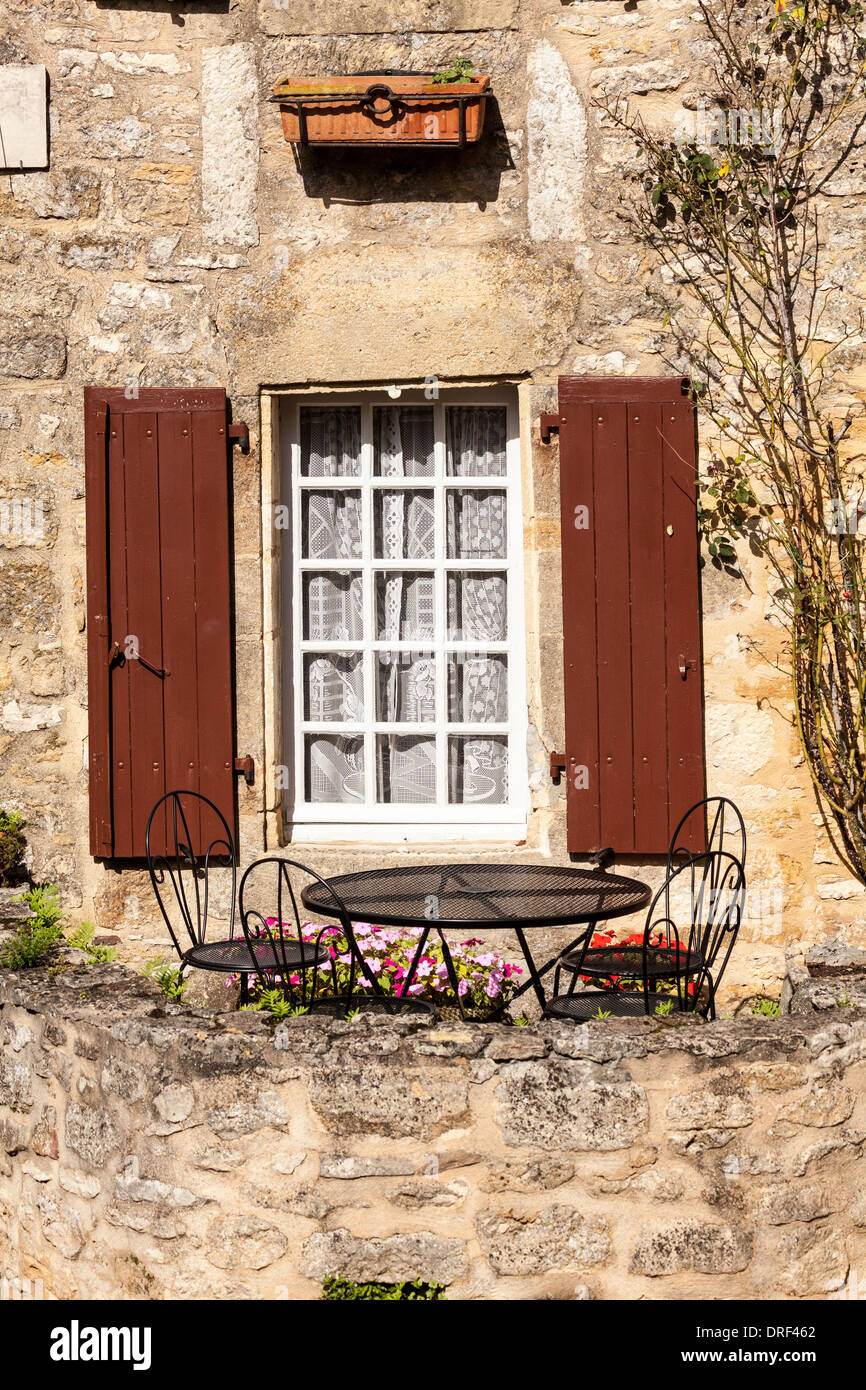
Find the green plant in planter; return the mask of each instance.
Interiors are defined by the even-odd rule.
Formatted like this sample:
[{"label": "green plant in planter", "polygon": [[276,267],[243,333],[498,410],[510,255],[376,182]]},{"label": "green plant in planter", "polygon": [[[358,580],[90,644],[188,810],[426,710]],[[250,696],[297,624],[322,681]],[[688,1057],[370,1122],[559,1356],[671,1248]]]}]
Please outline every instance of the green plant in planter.
[{"label": "green plant in planter", "polygon": [[24,854],[26,842],[23,832],[27,823],[20,812],[0,810],[0,886],[9,886],[22,876]]},{"label": "green plant in planter", "polygon": [[116,960],[117,954],[115,947],[98,944],[93,941],[95,930],[94,925],[89,922],[83,922],[77,930],[65,938],[68,944],[83,951],[96,963],[109,963]]},{"label": "green plant in planter", "polygon": [[0,953],[0,965],[13,970],[30,968],[43,964],[63,937],[60,921],[62,915],[58,899],[58,889],[52,885],[42,885],[33,888],[20,896],[19,900],[28,907],[30,915],[3,947]]},{"label": "green plant in planter", "polygon": [[171,1000],[180,1001],[190,981],[183,979],[181,968],[173,968],[157,957],[147,962],[141,974],[156,983],[165,995]]},{"label": "green plant in planter", "polygon": [[378,1283],[360,1284],[350,1280],[332,1277],[324,1280],[322,1286],[322,1300],[327,1301],[363,1301],[367,1300],[398,1301],[445,1301],[444,1286],[436,1283],[428,1283],[419,1279],[396,1283]]},{"label": "green plant in planter", "polygon": [[441,70],[435,74],[432,79],[433,84],[440,85],[471,81],[474,74],[474,65],[469,59],[457,58],[450,67]]}]

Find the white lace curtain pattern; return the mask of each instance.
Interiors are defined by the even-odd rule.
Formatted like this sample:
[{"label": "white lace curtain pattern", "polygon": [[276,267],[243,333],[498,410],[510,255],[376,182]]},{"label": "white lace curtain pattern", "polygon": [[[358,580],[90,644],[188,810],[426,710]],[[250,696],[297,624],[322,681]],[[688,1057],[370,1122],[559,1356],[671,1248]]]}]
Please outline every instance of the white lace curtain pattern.
[{"label": "white lace curtain pattern", "polygon": [[[374,475],[386,479],[419,479],[419,487],[374,488],[373,558],[407,562],[406,570],[382,570],[375,578],[376,639],[387,643],[418,642],[420,653],[388,651],[375,653],[375,711],[365,710],[362,654],[308,654],[304,663],[305,718],[322,723],[362,722],[374,716],[379,722],[433,724],[436,717],[436,660],[430,653],[435,637],[435,583],[446,582],[447,640],[479,645],[507,638],[507,581],[504,574],[452,570],[445,576],[412,569],[412,563],[436,560],[434,489],[422,485],[434,475],[433,411],[427,407],[397,406],[374,408]],[[504,492],[479,488],[447,488],[445,552],[449,558],[504,560],[507,555],[507,516]],[[353,561],[363,556],[363,514],[361,489],[304,489],[302,554],[312,559]],[[449,407],[446,411],[446,472],[449,477],[496,478],[506,475],[506,412],[500,407]],[[507,656],[460,652],[448,654],[446,703],[449,721],[467,724],[505,723],[508,719]],[[357,407],[320,407],[302,409],[302,476],[352,479],[361,476],[361,415]],[[376,800],[381,803],[428,803],[437,801],[435,729],[429,736],[383,733],[376,736]],[[364,641],[361,575],[348,571],[305,575],[303,636],[317,642]],[[447,798],[451,803],[507,802],[507,738],[465,734],[449,737]],[[364,799],[364,739],[336,734],[307,736],[307,795],[310,801],[355,802]]]}]

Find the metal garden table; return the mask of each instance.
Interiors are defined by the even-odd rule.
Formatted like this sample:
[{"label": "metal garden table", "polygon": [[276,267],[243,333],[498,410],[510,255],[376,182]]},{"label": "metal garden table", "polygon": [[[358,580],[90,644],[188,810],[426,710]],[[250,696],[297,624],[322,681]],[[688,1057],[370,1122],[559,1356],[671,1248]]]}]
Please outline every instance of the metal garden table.
[{"label": "metal garden table", "polygon": [[[529,976],[512,997],[511,1001],[532,987],[543,1009],[546,1001],[542,981],[563,952],[538,966],[530,949],[528,933],[549,927],[580,926],[581,930],[565,950],[572,950],[583,942],[598,921],[628,915],[646,906],[652,897],[649,885],[595,868],[480,863],[468,865],[404,866],[337,876],[327,881],[343,902],[350,920],[380,926],[421,928],[422,935],[401,992],[405,994],[413,981],[430,931],[439,933],[454,992],[458,983],[442,933],[448,929],[480,931],[496,929],[513,929],[523,953]],[[334,910],[324,887],[311,883],[301,894],[307,908],[325,917]]]}]

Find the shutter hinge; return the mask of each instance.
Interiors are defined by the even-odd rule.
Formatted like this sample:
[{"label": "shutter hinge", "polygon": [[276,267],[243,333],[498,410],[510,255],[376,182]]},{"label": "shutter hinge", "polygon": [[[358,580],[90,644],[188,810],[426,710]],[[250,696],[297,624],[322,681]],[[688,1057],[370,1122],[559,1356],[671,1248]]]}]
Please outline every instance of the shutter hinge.
[{"label": "shutter hinge", "polygon": [[559,432],[561,426],[563,422],[563,418],[560,414],[542,413],[540,416],[540,436],[542,444],[549,444],[552,431]]},{"label": "shutter hinge", "polygon": [[243,776],[247,786],[252,786],[254,783],[254,761],[251,755],[234,758],[234,773]]},{"label": "shutter hinge", "polygon": [[240,422],[233,424],[229,424],[227,433],[230,441],[239,442],[242,454],[249,454],[250,450],[250,444],[249,427],[244,423]]},{"label": "shutter hinge", "polygon": [[567,763],[567,756],[564,754],[554,752],[550,754],[549,761],[550,776],[555,782],[559,782],[561,774],[565,771]]}]

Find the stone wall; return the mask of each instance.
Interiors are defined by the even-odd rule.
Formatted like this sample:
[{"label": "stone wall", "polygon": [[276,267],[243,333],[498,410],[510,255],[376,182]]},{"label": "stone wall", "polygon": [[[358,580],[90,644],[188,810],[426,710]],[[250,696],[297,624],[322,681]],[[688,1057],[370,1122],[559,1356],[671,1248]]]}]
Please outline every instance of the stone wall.
[{"label": "stone wall", "polygon": [[[642,261],[618,206],[633,148],[600,119],[592,100],[604,85],[628,92],[649,121],[672,126],[707,93],[707,56],[690,0],[455,0],[392,5],[370,0],[222,0],[190,8],[141,0],[5,0],[0,17],[0,63],[45,63],[51,80],[51,157],[48,171],[0,176],[0,498],[43,507],[43,525],[29,532],[0,527],[0,803],[28,814],[35,874],[60,882],[69,909],[122,936],[122,953],[139,960],[162,942],[145,875],[95,865],[88,855],[82,388],[87,384],[130,386],[224,385],[254,434],[251,456],[234,455],[238,752],[254,754],[259,774],[255,788],[238,787],[244,859],[271,845],[275,792],[264,770],[274,676],[262,643],[275,618],[262,602],[262,387],[334,387],[348,382],[519,379],[523,422],[529,763],[533,805],[523,855],[565,860],[563,791],[548,778],[547,756],[562,744],[563,714],[557,448],[538,444],[536,417],[553,405],[559,372],[665,372],[665,326],[647,316]],[[787,682],[773,666],[781,641],[765,576],[744,549],[744,581],[707,568],[704,574],[706,729],[710,789],[733,795],[744,809],[750,833],[750,908],[726,985],[736,992],[779,988],[786,955],[834,933],[866,943],[866,890],[841,867],[824,832],[790,722]],[[437,66],[462,53],[491,74],[496,95],[484,143],[462,155],[372,156],[342,151],[293,157],[267,95],[281,71]],[[827,209],[828,275],[836,286],[827,326],[832,336],[864,289],[864,185],[859,167],[834,180]],[[304,855],[324,870],[383,862],[387,848],[309,848]],[[852,348],[848,388],[863,395],[863,362]]]},{"label": "stone wall", "polygon": [[866,1209],[861,1185],[866,1122],[866,1009],[830,1001],[805,1003],[797,1016],[717,1022],[644,1020],[521,1028],[366,1018],[344,1023],[308,1015],[276,1028],[254,1013],[187,1012],[121,966],[61,967],[0,977],[0,1276],[42,1282],[47,1297],[317,1299],[321,1278],[334,1274],[365,1280],[436,1279],[453,1299],[814,1299],[854,1297],[866,1274]]}]

